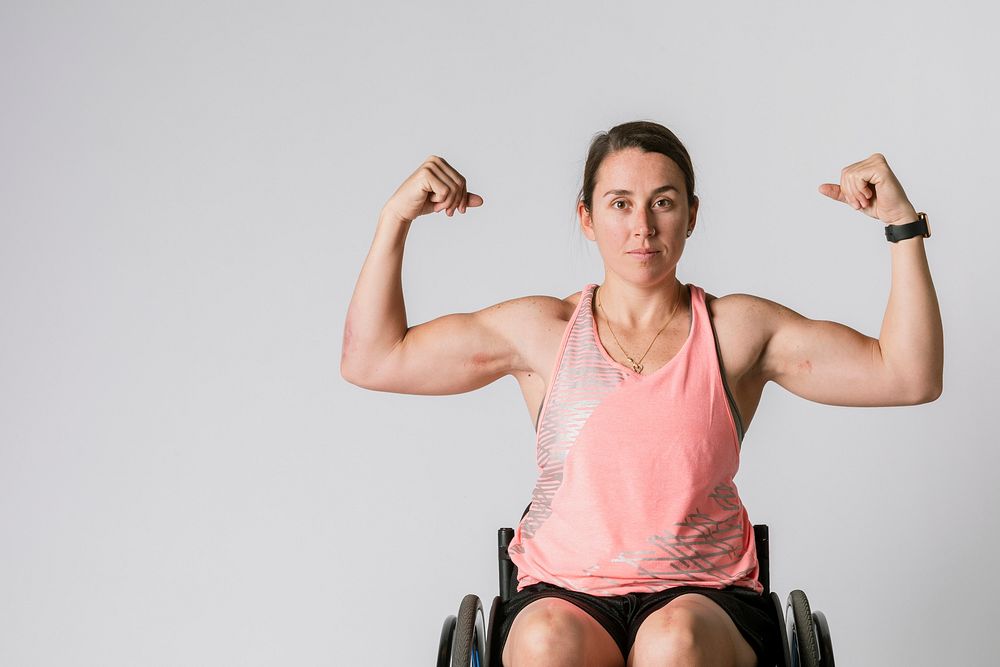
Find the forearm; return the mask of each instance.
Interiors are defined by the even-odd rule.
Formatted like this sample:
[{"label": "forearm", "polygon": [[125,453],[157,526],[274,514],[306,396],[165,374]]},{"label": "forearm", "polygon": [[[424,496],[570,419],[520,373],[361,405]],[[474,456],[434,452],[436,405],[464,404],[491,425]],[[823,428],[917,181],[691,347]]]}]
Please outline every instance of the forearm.
[{"label": "forearm", "polygon": [[[895,375],[921,396],[936,395],[941,392],[943,377],[943,328],[938,301],[931,277],[924,246],[925,239],[920,235],[889,244],[891,256],[891,286],[889,298],[879,338],[879,342],[884,362],[895,371]],[[915,210],[913,216],[900,223],[918,219]]]},{"label": "forearm", "polygon": [[408,328],[401,280],[402,264],[405,241],[411,222],[397,220],[383,212],[380,216],[373,241],[358,278],[346,316],[342,343],[341,372],[343,376],[361,373],[379,363],[405,335]]}]

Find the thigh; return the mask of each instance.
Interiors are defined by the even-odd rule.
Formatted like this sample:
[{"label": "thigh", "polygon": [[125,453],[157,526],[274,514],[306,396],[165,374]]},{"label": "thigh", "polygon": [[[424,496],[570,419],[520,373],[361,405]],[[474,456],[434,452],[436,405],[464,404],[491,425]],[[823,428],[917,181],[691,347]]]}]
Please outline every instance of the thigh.
[{"label": "thigh", "polygon": [[757,651],[743,635],[728,611],[710,596],[698,592],[683,594],[669,600],[640,620],[628,656],[627,667],[663,664],[685,653],[700,663],[733,667],[754,667],[758,665]]},{"label": "thigh", "polygon": [[602,624],[589,613],[575,603],[557,596],[546,596],[532,601],[518,611],[511,621],[507,620],[508,629],[503,642],[501,661],[503,667],[518,667],[522,665],[569,664],[585,665],[589,667],[623,667],[625,663],[619,643]]}]

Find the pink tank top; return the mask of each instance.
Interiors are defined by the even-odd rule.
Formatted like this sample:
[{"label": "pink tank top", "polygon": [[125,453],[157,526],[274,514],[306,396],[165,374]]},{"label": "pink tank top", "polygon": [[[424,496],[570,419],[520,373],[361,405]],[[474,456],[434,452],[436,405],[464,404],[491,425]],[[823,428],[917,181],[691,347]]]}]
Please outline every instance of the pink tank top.
[{"label": "pink tank top", "polygon": [[563,335],[537,426],[537,462],[539,473],[528,513],[520,520],[508,552],[518,571],[518,590],[540,581],[599,596],[656,591],[683,585],[722,589],[732,584],[762,592],[753,529],[734,482],[739,465],[742,425],[721,373],[717,344],[701,287],[688,283],[692,315],[688,338],[674,358],[651,374],[641,375],[612,359],[599,340],[592,303],[597,284],[587,284]]}]

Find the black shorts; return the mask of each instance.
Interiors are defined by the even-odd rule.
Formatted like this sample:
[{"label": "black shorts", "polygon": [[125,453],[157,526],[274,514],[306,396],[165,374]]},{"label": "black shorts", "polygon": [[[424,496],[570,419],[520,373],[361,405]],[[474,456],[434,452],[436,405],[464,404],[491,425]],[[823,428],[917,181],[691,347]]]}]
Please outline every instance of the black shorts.
[{"label": "black shorts", "polygon": [[505,642],[516,615],[531,602],[544,597],[557,597],[568,600],[588,613],[604,627],[619,646],[623,659],[627,659],[640,625],[647,616],[680,595],[688,593],[704,594],[720,605],[730,616],[741,633],[756,653],[759,667],[770,667],[777,664],[781,639],[778,614],[770,597],[757,593],[749,588],[732,586],[721,589],[693,586],[681,586],[650,593],[632,593],[616,596],[596,596],[570,590],[543,582],[518,590],[502,605],[503,619],[499,631],[500,636],[492,642],[496,649],[492,664],[501,665],[500,659]]}]

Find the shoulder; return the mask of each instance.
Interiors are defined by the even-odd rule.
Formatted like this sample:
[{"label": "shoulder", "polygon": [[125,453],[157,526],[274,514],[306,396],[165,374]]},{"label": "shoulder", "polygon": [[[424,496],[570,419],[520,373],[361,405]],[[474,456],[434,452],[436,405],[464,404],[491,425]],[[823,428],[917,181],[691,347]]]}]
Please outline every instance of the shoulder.
[{"label": "shoulder", "polygon": [[547,324],[560,321],[567,323],[580,299],[581,291],[563,298],[544,295],[533,295],[518,297],[503,301],[478,312],[496,324],[512,330],[527,324]]},{"label": "shoulder", "polygon": [[763,297],[746,293],[734,293],[717,297],[705,291],[705,303],[721,346],[724,350],[731,351],[749,367],[761,371],[768,345],[771,340],[778,325],[785,313],[794,313],[780,304]]},{"label": "shoulder", "polygon": [[775,307],[781,305],[762,297],[745,293],[733,293],[718,297],[705,291],[705,303],[714,319],[718,317],[727,318],[749,319],[754,321],[765,320],[773,316]]},{"label": "shoulder", "polygon": [[504,339],[511,353],[511,370],[534,372],[547,367],[546,352],[554,339],[557,345],[578,304],[582,291],[564,297],[541,295],[529,295],[506,300],[475,313],[482,323]]}]

